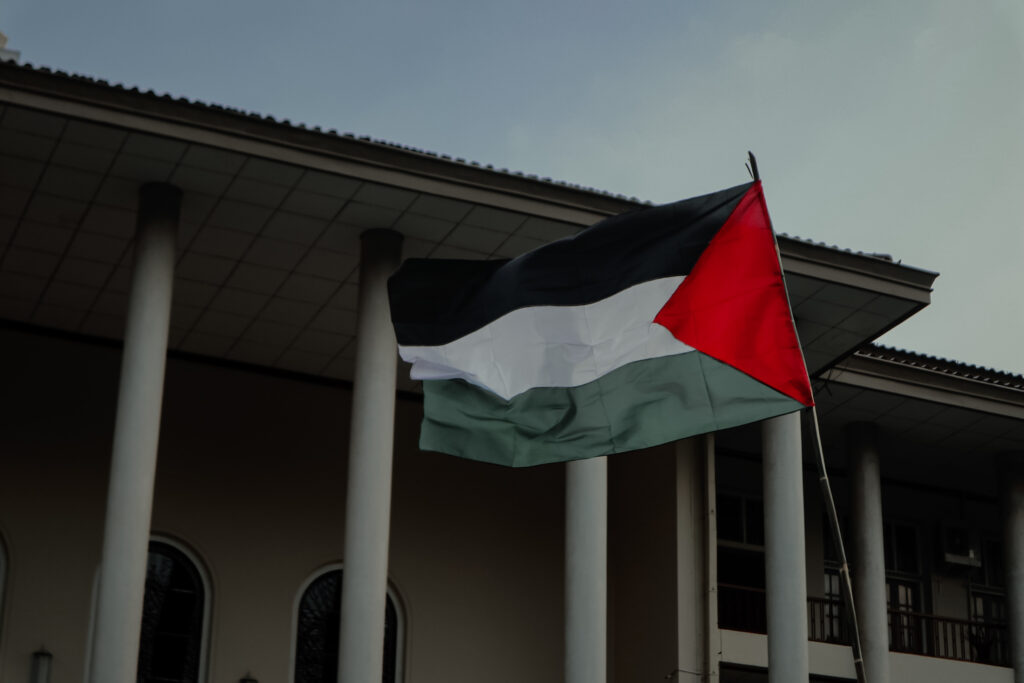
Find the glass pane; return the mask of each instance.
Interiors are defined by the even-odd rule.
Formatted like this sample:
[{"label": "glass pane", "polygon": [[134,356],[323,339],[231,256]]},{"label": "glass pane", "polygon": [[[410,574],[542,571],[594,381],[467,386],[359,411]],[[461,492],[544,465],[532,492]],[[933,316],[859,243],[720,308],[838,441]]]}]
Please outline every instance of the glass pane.
[{"label": "glass pane", "polygon": [[824,589],[826,597],[833,598],[837,598],[841,596],[840,591],[840,579],[839,574],[831,571],[826,571],[824,578]]},{"label": "glass pane", "polygon": [[766,633],[766,604],[764,588],[764,553],[760,551],[725,547],[718,547],[718,556],[719,588],[718,595],[719,625],[723,628],[759,633]]},{"label": "glass pane", "polygon": [[1001,587],[1005,586],[1005,573],[1003,559],[1002,544],[998,541],[989,539],[985,541],[983,548],[983,557],[985,577],[986,582],[989,586],[996,587]]},{"label": "glass pane", "polygon": [[718,539],[740,542],[744,542],[743,523],[743,510],[742,501],[739,497],[730,495],[719,495],[717,502],[717,517]]},{"label": "glass pane", "polygon": [[336,570],[322,575],[312,582],[303,594],[299,608],[295,683],[336,683],[337,668],[340,610],[341,570]]},{"label": "glass pane", "polygon": [[137,677],[138,683],[193,683],[198,680],[202,640],[204,589],[198,570],[182,552],[167,544],[155,541],[150,543],[149,550]]},{"label": "glass pane", "polygon": [[923,653],[922,626],[921,618],[917,613],[919,609],[918,589],[916,583],[889,579],[887,583],[887,591],[889,598],[889,608],[890,646],[894,651]]},{"label": "glass pane", "polygon": [[1006,600],[1004,596],[991,593],[977,592],[972,594],[972,617],[976,620],[991,623],[1005,623],[1006,619]]},{"label": "glass pane", "polygon": [[764,545],[764,529],[763,506],[762,501],[758,500],[746,499],[745,503],[746,513],[746,542],[755,545]]},{"label": "glass pane", "polygon": [[[314,580],[302,595],[299,608],[295,677],[295,683],[336,683],[340,630],[341,585],[342,570],[335,570],[324,573]],[[398,624],[396,609],[389,595],[386,604],[383,672],[382,683],[393,683],[396,677]]]},{"label": "glass pane", "polygon": [[839,561],[836,551],[831,524],[826,514],[822,516],[823,542],[823,546],[824,560],[828,563],[838,563]]},{"label": "glass pane", "polygon": [[894,525],[895,569],[901,572],[912,574],[918,574],[917,543],[916,529],[907,525]]},{"label": "glass pane", "polygon": [[718,579],[720,583],[761,589],[765,588],[765,569],[764,552],[757,550],[748,550],[725,547],[718,547]]}]

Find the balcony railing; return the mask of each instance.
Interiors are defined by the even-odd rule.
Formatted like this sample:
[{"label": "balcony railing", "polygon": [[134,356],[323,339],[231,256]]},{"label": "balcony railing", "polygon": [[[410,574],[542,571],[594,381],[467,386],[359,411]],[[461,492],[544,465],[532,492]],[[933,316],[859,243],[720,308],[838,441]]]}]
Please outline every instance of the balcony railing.
[{"label": "balcony railing", "polygon": [[837,601],[827,598],[808,597],[808,638],[812,641],[845,644],[850,644],[849,631],[841,601]]},{"label": "balcony railing", "polygon": [[[1009,634],[1006,624],[957,619],[900,610],[889,610],[889,634],[890,650],[950,659],[1010,667]],[[719,583],[719,624],[721,628],[758,633],[766,633],[765,590]],[[808,636],[811,641],[845,644],[849,644],[849,633],[842,602],[834,599],[813,597],[808,599]]]},{"label": "balcony railing", "polygon": [[1010,666],[1009,637],[1008,627],[1004,624],[950,618],[899,610],[889,610],[889,625],[890,649],[894,651],[928,655],[936,657],[1003,666]]}]

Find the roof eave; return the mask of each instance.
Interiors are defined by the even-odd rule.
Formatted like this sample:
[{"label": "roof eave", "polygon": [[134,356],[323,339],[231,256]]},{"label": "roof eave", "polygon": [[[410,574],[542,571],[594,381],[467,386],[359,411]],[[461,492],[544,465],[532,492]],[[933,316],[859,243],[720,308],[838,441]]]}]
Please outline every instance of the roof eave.
[{"label": "roof eave", "polygon": [[778,239],[783,266],[786,271],[838,282],[846,285],[889,294],[927,305],[930,301],[930,293],[938,273],[906,265],[866,254],[861,254],[780,235]]},{"label": "roof eave", "polygon": [[[418,183],[420,191],[444,193],[457,190],[465,200],[510,208],[584,226],[603,218],[645,205],[638,200],[524,175],[509,173],[387,143],[292,125],[272,118],[112,85],[102,81],[10,63],[0,63],[0,100],[64,115],[87,118],[102,123],[223,146],[259,156],[270,154],[286,163],[313,164],[325,171],[344,173],[345,165],[375,170],[377,182]],[[937,274],[868,255],[782,236],[778,237],[784,270],[905,298],[927,306],[932,283]]]},{"label": "roof eave", "polygon": [[519,173],[509,172],[364,137],[325,131],[217,105],[208,105],[170,96],[112,85],[103,81],[0,61],[0,89],[18,90],[57,100],[70,101],[165,121],[342,158],[368,165],[436,178],[541,200],[604,215],[613,215],[645,205],[640,200]]},{"label": "roof eave", "polygon": [[907,364],[897,361],[870,356],[863,353],[855,353],[842,361],[822,375],[823,379],[868,389],[926,400],[932,402],[1024,420],[1024,390]]}]

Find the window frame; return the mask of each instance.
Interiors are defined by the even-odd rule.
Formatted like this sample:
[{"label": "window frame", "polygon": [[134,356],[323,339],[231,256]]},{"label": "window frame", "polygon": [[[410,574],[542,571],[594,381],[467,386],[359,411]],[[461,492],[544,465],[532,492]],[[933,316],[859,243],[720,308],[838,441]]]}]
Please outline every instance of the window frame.
[{"label": "window frame", "polygon": [[[921,525],[916,522],[898,518],[893,519],[883,519],[883,549],[887,544],[892,548],[891,554],[884,554],[883,562],[886,578],[892,577],[898,580],[915,579],[920,583],[927,574],[924,559],[925,551],[921,529]],[[897,526],[912,532],[914,539],[914,561],[916,565],[916,571],[908,571],[903,568],[896,568],[898,554],[896,538],[897,532]],[[892,566],[888,566],[891,560]]]},{"label": "window frame", "polygon": [[[980,535],[981,558],[982,564],[981,571],[968,576],[967,594],[968,606],[968,618],[979,623],[994,623],[1008,625],[1009,619],[1009,600],[1005,574],[1005,551],[1003,539],[991,533],[984,533]],[[977,598],[992,600],[1001,602],[1004,618],[1000,620],[991,620],[982,618],[978,615],[976,602]],[[993,583],[990,579],[993,565],[998,565],[1001,570],[995,578],[1001,583]],[[992,545],[998,546],[999,562],[993,560]],[[980,582],[973,577],[980,574]]]},{"label": "window frame", "polygon": [[150,544],[159,543],[166,545],[180,552],[192,564],[200,578],[203,588],[203,608],[200,638],[200,650],[197,677],[197,683],[206,683],[208,676],[208,662],[212,593],[212,587],[208,572],[198,555],[188,546],[175,538],[159,534],[151,534],[147,546],[147,558]]},{"label": "window frame", "polygon": [[[762,536],[764,533],[764,505],[762,496],[730,490],[716,492],[715,508],[716,520],[716,545],[723,547],[741,550],[765,552],[765,545],[753,543],[748,540],[750,536],[748,525],[749,520],[748,508],[752,503],[761,508]],[[717,520],[719,505],[719,500],[723,497],[739,499],[741,510],[741,516],[744,540],[740,541],[721,538]]]},{"label": "window frame", "polygon": [[[889,648],[890,652],[902,652],[914,654],[926,654],[928,650],[928,627],[920,615],[930,615],[930,597],[927,580],[929,569],[925,561],[926,551],[921,523],[901,517],[883,519],[883,548],[888,545],[891,551],[883,556]],[[897,528],[911,532],[914,544],[913,555],[916,571],[909,571],[905,568],[897,568],[898,560]],[[911,611],[900,607],[897,598],[901,586],[910,590],[917,603],[916,608]],[[897,634],[904,638],[897,648]]]},{"label": "window frame", "polygon": [[[183,542],[171,536],[152,533],[147,542],[147,559],[150,543],[155,542],[167,545],[182,553],[195,567],[202,583],[204,593],[199,665],[197,683],[207,683],[209,671],[209,658],[213,594],[212,583],[209,573],[199,554]],[[97,565],[94,575],[90,614],[83,673],[83,683],[89,683],[92,653],[94,642],[99,583],[99,566]]]},{"label": "window frame", "polygon": [[[334,571],[344,571],[344,562],[333,562],[322,566],[312,572],[303,581],[294,595],[292,607],[292,621],[290,631],[290,650],[288,664],[288,683],[295,683],[295,672],[298,644],[299,613],[303,596],[308,588],[318,579],[324,575]],[[401,683],[405,680],[404,675],[404,664],[406,617],[404,603],[389,578],[386,590],[387,599],[391,600],[396,616],[395,653],[395,683]]]}]

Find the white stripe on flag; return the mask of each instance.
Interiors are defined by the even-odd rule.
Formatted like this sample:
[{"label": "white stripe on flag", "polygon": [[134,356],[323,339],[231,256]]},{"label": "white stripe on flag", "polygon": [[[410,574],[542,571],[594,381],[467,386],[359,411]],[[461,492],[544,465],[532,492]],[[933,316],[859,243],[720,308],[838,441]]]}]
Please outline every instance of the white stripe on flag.
[{"label": "white stripe on flag", "polygon": [[440,346],[399,346],[401,357],[412,364],[412,379],[429,380],[461,378],[507,399],[536,387],[567,387],[583,385],[631,362],[689,352],[692,348],[676,339],[664,327],[651,322],[683,280],[682,275],[640,283],[595,303],[579,306],[541,306],[518,309],[455,341]]}]

